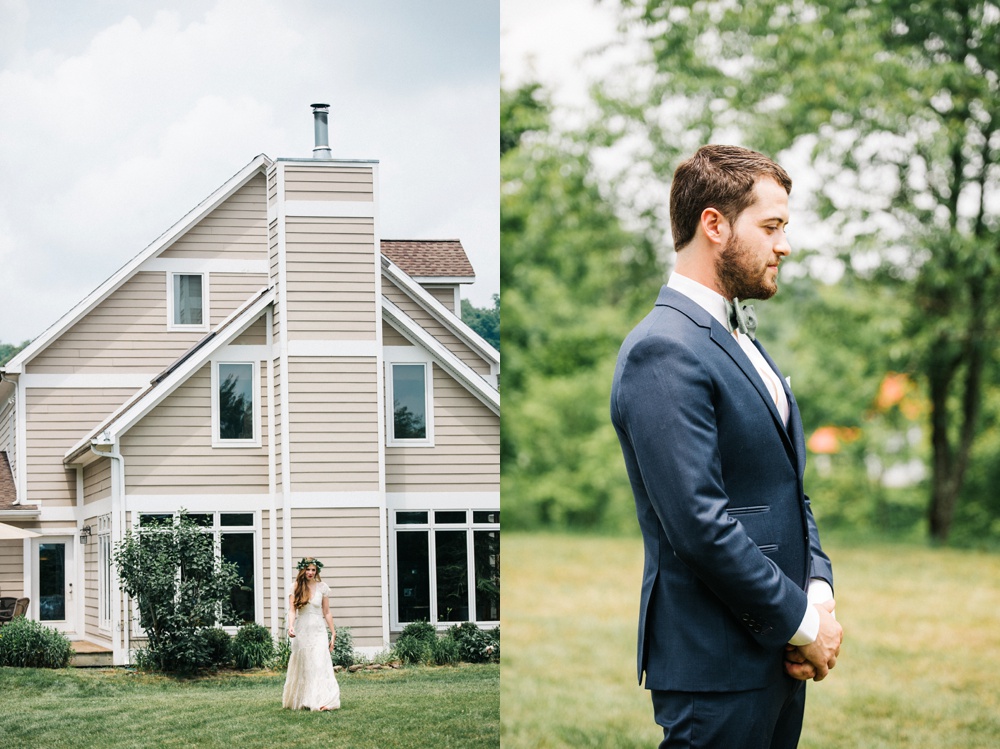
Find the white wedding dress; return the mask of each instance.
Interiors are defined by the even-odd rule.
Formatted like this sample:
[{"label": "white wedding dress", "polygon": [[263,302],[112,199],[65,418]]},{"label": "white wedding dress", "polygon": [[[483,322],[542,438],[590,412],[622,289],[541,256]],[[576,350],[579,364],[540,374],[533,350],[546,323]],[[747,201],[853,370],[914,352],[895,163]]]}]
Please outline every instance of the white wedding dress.
[{"label": "white wedding dress", "polygon": [[292,709],[333,710],[340,708],[340,690],[334,672],[329,649],[329,635],[323,615],[322,604],[323,597],[328,595],[330,588],[320,581],[308,603],[298,610],[294,624],[295,637],[291,639],[291,650],[283,693],[283,707]]}]

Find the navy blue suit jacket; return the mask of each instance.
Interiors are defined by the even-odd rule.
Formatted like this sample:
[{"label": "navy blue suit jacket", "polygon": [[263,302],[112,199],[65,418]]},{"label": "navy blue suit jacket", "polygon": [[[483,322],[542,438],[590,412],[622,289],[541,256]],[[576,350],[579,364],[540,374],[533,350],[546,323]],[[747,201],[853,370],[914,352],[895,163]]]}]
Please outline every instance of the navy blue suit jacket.
[{"label": "navy blue suit jacket", "polygon": [[[760,688],[783,676],[784,647],[800,625],[807,603],[806,588],[812,576],[832,582],[830,559],[823,553],[803,484],[805,453],[800,416],[793,396],[786,386],[790,412],[787,429],[755,368],[733,336],[699,304],[664,285],[653,310],[629,335],[620,350],[612,388],[611,413],[622,447],[644,541],[645,555],[639,620],[638,675],[650,690],[731,691]],[[760,345],[756,344],[772,368],[779,370]]]}]

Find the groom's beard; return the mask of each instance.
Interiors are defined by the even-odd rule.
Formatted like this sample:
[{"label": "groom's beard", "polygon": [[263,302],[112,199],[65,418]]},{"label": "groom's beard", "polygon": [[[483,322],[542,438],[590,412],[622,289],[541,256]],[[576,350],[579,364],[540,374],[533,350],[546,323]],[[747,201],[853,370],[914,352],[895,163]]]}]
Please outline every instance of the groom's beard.
[{"label": "groom's beard", "polygon": [[764,300],[772,297],[778,290],[776,281],[768,279],[768,262],[771,258],[760,260],[748,245],[734,233],[729,238],[716,260],[716,273],[719,284],[727,298]]}]

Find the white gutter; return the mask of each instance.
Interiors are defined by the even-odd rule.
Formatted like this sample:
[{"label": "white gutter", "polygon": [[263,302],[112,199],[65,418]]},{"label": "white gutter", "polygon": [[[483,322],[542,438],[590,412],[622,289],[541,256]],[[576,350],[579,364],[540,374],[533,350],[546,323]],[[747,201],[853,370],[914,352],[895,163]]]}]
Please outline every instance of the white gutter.
[{"label": "white gutter", "polygon": [[[112,522],[111,537],[113,545],[123,539],[127,519],[125,477],[125,458],[116,448],[106,432],[90,442],[90,450],[96,455],[109,458],[116,461],[118,471],[112,471],[112,509],[111,516]],[[130,610],[131,603],[126,599],[123,606],[117,605],[112,607],[112,631],[122,631],[123,637],[114,637],[113,648],[113,665],[128,665],[130,661],[130,627],[128,622],[122,622],[121,615],[123,608]],[[111,564],[115,580],[119,579],[118,567],[112,554]],[[103,450],[98,449],[99,445],[111,449]]]}]

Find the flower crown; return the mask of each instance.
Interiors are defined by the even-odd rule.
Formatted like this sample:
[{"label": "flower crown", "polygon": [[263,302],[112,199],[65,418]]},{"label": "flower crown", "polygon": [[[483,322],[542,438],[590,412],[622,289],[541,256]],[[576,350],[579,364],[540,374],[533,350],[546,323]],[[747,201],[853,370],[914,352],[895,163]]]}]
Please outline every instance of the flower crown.
[{"label": "flower crown", "polygon": [[297,564],[297,569],[301,571],[312,565],[316,567],[317,571],[322,570],[324,565],[320,560],[312,558],[304,558]]}]

